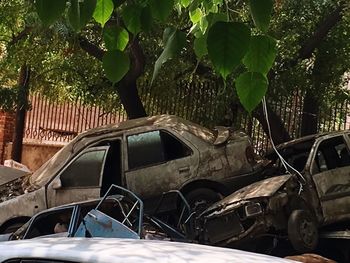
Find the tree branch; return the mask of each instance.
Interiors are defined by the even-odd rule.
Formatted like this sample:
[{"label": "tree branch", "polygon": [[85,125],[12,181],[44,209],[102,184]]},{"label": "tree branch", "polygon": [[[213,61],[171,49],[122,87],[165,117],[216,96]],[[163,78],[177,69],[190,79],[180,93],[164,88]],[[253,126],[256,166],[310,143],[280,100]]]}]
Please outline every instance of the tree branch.
[{"label": "tree branch", "polygon": [[87,39],[84,37],[80,36],[78,39],[79,41],[80,47],[86,52],[90,55],[101,61],[102,61],[103,56],[105,51],[100,48],[96,45],[92,43]]},{"label": "tree branch", "polygon": [[25,26],[25,28],[20,32],[16,35],[14,35],[13,34],[12,39],[8,44],[9,46],[14,45],[20,41],[21,40],[28,36],[29,34],[33,29],[33,27]]}]

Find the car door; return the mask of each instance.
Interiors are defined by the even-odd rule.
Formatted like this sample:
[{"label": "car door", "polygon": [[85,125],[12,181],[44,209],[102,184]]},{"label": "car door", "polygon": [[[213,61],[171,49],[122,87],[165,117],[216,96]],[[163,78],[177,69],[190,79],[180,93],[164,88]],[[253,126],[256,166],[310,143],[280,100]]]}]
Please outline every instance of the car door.
[{"label": "car door", "polygon": [[340,135],[325,139],[319,142],[315,152],[314,160],[312,166],[312,177],[316,187],[324,217],[325,223],[331,223],[343,218],[350,217],[350,155],[348,146],[342,135]]},{"label": "car door", "polygon": [[144,198],[156,196],[160,195],[164,192],[174,189],[178,189],[185,182],[194,178],[198,170],[199,152],[191,143],[180,138],[180,136],[168,130],[162,129],[130,134],[126,134],[125,138],[127,150],[127,158],[125,167],[127,167],[125,174],[127,188]]},{"label": "car door", "polygon": [[106,158],[110,146],[101,146],[99,147],[92,147],[85,150],[75,157],[47,186],[47,202],[49,207],[52,207],[73,202],[84,201],[86,200],[100,197],[100,193]]}]

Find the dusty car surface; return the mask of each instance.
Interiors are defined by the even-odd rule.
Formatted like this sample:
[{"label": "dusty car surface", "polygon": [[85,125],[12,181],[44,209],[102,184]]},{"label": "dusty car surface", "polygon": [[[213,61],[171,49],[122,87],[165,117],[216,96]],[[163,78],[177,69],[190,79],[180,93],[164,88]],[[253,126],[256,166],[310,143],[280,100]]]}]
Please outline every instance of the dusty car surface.
[{"label": "dusty car surface", "polygon": [[90,130],[80,134],[28,178],[24,186],[26,194],[0,204],[0,232],[7,232],[16,228],[34,214],[45,209],[73,202],[81,201],[102,196],[111,184],[121,185],[129,189],[142,198],[147,200],[159,197],[162,193],[173,189],[182,191],[190,203],[194,205],[198,201],[216,201],[223,195],[227,194],[234,189],[258,180],[261,163],[256,161],[249,138],[241,132],[232,132],[228,129],[221,127],[213,131],[200,126],[175,116],[162,115],[131,120]]},{"label": "dusty car surface", "polygon": [[[289,164],[295,169],[288,167],[289,173],[268,178],[245,187],[232,194],[208,208],[201,216],[202,231],[200,235],[204,243],[224,245],[239,245],[249,241],[262,239],[266,237],[272,237],[269,249],[277,245],[278,241],[289,240],[297,252],[311,251],[316,248],[318,241],[318,232],[320,228],[341,222],[345,222],[350,219],[350,156],[349,152],[350,138],[350,132],[345,131],[309,136],[282,144],[278,147],[278,151]],[[276,175],[286,171],[276,153],[272,152],[266,156],[272,161]],[[265,240],[263,245],[267,245]]]},{"label": "dusty car surface", "polygon": [[83,263],[138,262],[167,262],[171,263],[188,262],[213,262],[222,263],[231,262],[235,263],[248,262],[260,262],[264,263],[277,262],[286,263],[294,261],[270,256],[231,249],[184,243],[149,240],[143,240],[90,238],[50,238],[46,239],[22,240],[15,242],[4,242],[0,243],[0,262],[4,263],[37,262],[78,262]]}]

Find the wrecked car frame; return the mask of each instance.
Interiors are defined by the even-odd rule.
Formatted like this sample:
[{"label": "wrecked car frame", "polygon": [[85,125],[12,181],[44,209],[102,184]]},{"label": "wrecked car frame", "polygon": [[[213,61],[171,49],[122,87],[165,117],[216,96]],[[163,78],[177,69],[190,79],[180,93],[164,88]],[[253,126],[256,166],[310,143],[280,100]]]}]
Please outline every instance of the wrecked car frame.
[{"label": "wrecked car frame", "polygon": [[[114,185],[113,184],[102,199],[75,203],[49,209],[41,212],[34,216],[24,225],[12,234],[0,235],[0,241],[38,238],[61,237],[102,237],[106,238],[153,239],[161,239],[181,241],[186,240],[186,229],[191,220],[190,208],[180,191],[172,191],[163,195],[164,196],[171,194],[179,195],[183,203],[183,209],[182,214],[174,225],[169,224],[157,217],[161,216],[157,210],[151,215],[144,214],[143,203],[135,194],[124,188]],[[162,198],[159,202],[159,207],[163,205]]]},{"label": "wrecked car frame", "polygon": [[97,128],[81,133],[34,173],[26,178],[24,185],[25,194],[4,202],[0,203],[0,233],[10,232],[17,228],[35,214],[45,209],[69,203],[98,198],[103,195],[111,184],[121,185],[131,190],[143,199],[146,207],[154,202],[146,200],[156,200],[162,193],[173,189],[180,190],[186,197],[191,205],[195,205],[198,201],[213,202],[241,187],[261,178],[262,163],[257,161],[253,152],[250,140],[244,133],[231,131],[222,127],[213,131],[177,117],[168,115],[162,115],[131,120],[116,124]]},{"label": "wrecked car frame", "polygon": [[[350,132],[335,132],[331,133],[309,136],[286,143],[278,147],[278,151],[290,165],[288,174],[271,177],[243,188],[239,190],[213,205],[200,215],[197,224],[198,235],[203,243],[215,244],[225,246],[244,246],[249,241],[250,249],[254,249],[252,243],[259,247],[259,240],[264,240],[264,237],[271,237],[270,249],[276,245],[276,240],[285,240],[290,241],[294,249],[300,252],[310,251],[316,248],[318,240],[318,229],[331,224],[345,221],[350,219],[350,156],[349,152],[350,138]],[[275,174],[283,173],[284,167],[276,154],[273,152],[266,156],[272,161],[271,167]],[[262,245],[266,246],[265,240]]]}]

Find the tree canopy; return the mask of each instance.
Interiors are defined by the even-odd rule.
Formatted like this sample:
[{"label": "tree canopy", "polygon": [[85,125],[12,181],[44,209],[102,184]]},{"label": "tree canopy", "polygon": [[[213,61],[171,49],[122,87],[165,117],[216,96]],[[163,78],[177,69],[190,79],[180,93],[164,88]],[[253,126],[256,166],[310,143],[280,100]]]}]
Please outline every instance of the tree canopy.
[{"label": "tree canopy", "polygon": [[[15,0],[0,2],[0,40],[1,56],[0,87],[5,87],[1,93],[10,104],[12,91],[5,88],[16,85],[19,69],[24,62],[32,68],[31,84],[46,94],[75,96],[82,95],[89,101],[113,102],[119,97],[130,118],[139,117],[146,114],[137,92],[137,80],[141,77],[152,81],[151,85],[169,89],[177,79],[207,78],[223,84],[223,93],[227,93],[232,100],[240,100],[245,109],[251,112],[260,102],[268,87],[276,94],[287,94],[296,89],[307,91],[322,104],[330,99],[346,97],[348,92],[342,88],[346,78],[344,73],[349,71],[349,2],[336,0],[318,1],[295,1],[289,0],[277,1],[253,0],[249,1],[217,0],[144,0],[126,1],[120,0],[48,1]],[[228,103],[225,99],[217,104]]]}]

